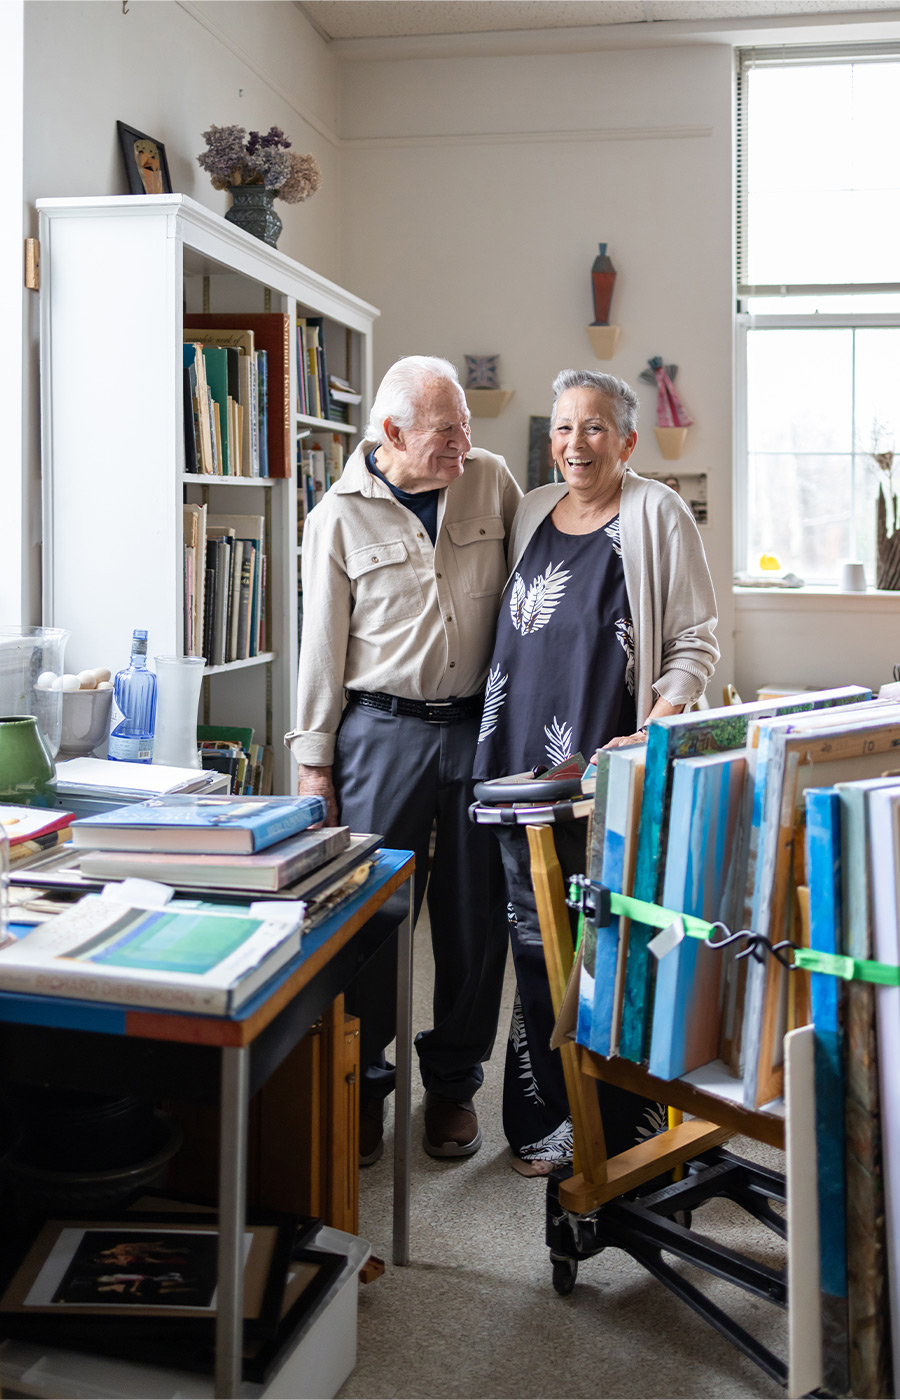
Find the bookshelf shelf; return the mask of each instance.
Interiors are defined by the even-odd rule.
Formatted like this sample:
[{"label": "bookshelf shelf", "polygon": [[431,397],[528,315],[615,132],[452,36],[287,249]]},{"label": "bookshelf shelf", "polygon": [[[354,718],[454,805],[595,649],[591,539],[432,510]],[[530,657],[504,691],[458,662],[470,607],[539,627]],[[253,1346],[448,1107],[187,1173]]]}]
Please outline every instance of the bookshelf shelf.
[{"label": "bookshelf shelf", "polygon": [[[372,338],[377,309],[181,194],[39,200],[43,273],[40,297],[43,501],[44,622],[70,631],[66,661],[74,668],[124,665],[133,628],[148,628],[150,654],[184,654],[183,504],[207,505],[211,513],[248,512],[264,519],[266,652],[259,656],[206,668],[204,722],[253,728],[255,741],[273,745],[275,793],[296,791],[296,766],[280,741],[295,716],[298,648],[297,457],[303,429],[339,434],[349,451],[357,431],[353,425],[298,417],[297,316],[320,318],[330,368],[362,395],[360,415],[367,413],[372,394]],[[269,357],[269,476],[265,478],[185,473],[182,344],[184,326],[248,327],[272,313],[287,317],[274,375]],[[251,494],[229,500],[223,488],[249,488]],[[135,269],[141,268],[141,297],[134,296]],[[284,439],[272,429],[283,421]]]},{"label": "bookshelf shelf", "polygon": [[348,435],[355,435],[358,430],[355,425],[317,418],[297,413],[295,422],[300,427],[316,428],[326,431],[340,433]]},{"label": "bookshelf shelf", "polygon": [[276,653],[271,651],[262,653],[252,657],[237,660],[217,666],[208,666],[204,668],[204,677],[229,673],[275,662],[278,658]]},{"label": "bookshelf shelf", "polygon": [[180,479],[184,485],[208,487],[228,486],[233,487],[256,487],[271,488],[278,484],[279,479],[273,478],[226,476],[204,473],[182,472]]}]

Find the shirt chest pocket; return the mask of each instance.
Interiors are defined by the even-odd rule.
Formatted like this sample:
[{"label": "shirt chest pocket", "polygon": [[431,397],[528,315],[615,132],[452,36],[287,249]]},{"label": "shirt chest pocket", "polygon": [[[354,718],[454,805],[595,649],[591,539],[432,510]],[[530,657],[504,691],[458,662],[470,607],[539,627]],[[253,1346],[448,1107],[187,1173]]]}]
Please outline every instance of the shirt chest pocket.
[{"label": "shirt chest pocket", "polygon": [[453,544],[461,581],[468,595],[473,598],[498,597],[506,581],[505,531],[502,518],[498,515],[487,515],[466,520],[449,522],[446,528]]},{"label": "shirt chest pocket", "polygon": [[416,617],[423,611],[425,603],[423,591],[405,544],[399,540],[368,544],[349,553],[346,558],[347,573],[353,585],[354,607],[353,632],[360,633]]}]

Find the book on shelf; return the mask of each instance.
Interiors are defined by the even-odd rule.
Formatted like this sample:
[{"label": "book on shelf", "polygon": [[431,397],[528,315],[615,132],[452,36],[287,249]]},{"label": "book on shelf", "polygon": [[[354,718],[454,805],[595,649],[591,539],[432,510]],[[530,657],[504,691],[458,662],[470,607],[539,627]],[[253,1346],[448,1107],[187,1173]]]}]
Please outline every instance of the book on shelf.
[{"label": "book on shelf", "polygon": [[[312,336],[312,342],[310,346],[310,368],[315,380],[315,389],[318,411],[315,416],[326,420],[331,418],[331,411],[325,341],[325,317],[306,315],[307,334]],[[311,356],[314,348],[316,357]]]},{"label": "book on shelf", "polygon": [[202,352],[209,389],[213,400],[219,461],[221,474],[228,476],[235,474],[233,463],[233,403],[229,390],[228,354],[224,347],[203,345]]},{"label": "book on shelf", "polygon": [[71,825],[75,846],[107,850],[146,850],[209,853],[224,852],[250,854],[264,849],[326,819],[325,801],[319,797],[276,797],[238,798],[228,795],[187,796],[165,795],[157,798],[77,820]]},{"label": "book on shelf", "polygon": [[183,371],[186,375],[191,399],[193,430],[192,466],[188,461],[188,453],[186,445],[186,470],[195,471],[201,474],[214,474],[217,470],[214,448],[210,392],[206,376],[202,345],[185,342],[183,346]]},{"label": "book on shelf", "polygon": [[290,394],[290,318],[285,314],[273,312],[249,313],[231,311],[218,313],[187,313],[186,322],[199,331],[249,331],[253,333],[255,350],[258,358],[261,351],[265,352],[267,395],[265,450],[268,470],[265,474],[272,477],[287,477],[291,475],[291,449],[293,406]]},{"label": "book on shelf", "polygon": [[82,874],[92,877],[114,880],[137,877],[182,887],[238,890],[250,892],[281,890],[341,854],[351,844],[348,827],[323,827],[301,832],[252,855],[181,853],[157,851],[115,851],[95,850],[83,854],[79,864]]},{"label": "book on shelf", "polygon": [[257,426],[259,465],[259,475],[264,478],[269,477],[268,450],[268,355],[266,349],[258,349],[256,354],[257,366]]},{"label": "book on shelf", "polygon": [[207,507],[185,503],[182,508],[183,513],[184,567],[184,654],[190,656],[201,656],[204,633],[205,607]]},{"label": "book on shelf", "polygon": [[119,891],[85,895],[73,908],[33,928],[26,936],[0,950],[0,988],[9,991],[119,1003],[212,1015],[226,1015],[236,1010],[298,953],[301,942],[303,904],[268,903],[265,914],[244,910],[165,903],[158,907],[142,907],[129,898],[126,886]]},{"label": "book on shelf", "polygon": [[298,315],[296,323],[296,333],[297,395],[297,413],[306,416],[313,416],[309,407],[309,401],[307,377],[307,365],[306,318]]}]

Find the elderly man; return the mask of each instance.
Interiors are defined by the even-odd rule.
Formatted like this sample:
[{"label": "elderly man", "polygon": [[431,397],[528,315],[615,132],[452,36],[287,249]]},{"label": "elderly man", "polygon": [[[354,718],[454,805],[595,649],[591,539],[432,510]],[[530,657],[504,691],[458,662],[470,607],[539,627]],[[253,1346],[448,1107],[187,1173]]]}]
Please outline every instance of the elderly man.
[{"label": "elderly man", "polygon": [[[507,575],[505,542],[521,493],[502,458],[471,448],[468,408],[453,365],[442,359],[409,355],[390,368],[377,392],[364,440],[349,458],[341,478],[306,519],[302,556],[304,614],[300,660],[297,728],[285,737],[300,765],[299,791],[326,797],[330,821],[383,834],[387,846],[415,851],[414,906],[418,916],[427,881],[435,971],[432,1029],[415,1037],[425,1093],[425,1150],[436,1157],[464,1157],[479,1150],[481,1135],[472,1101],[495,1037],[506,952],[505,889],[491,833],[468,822],[472,769],[499,600]],[[360,1161],[365,1166],[382,1155],[384,1099],[394,1085],[383,1051],[395,1035],[395,940],[346,998],[362,1025]],[[435,838],[429,881],[429,846],[433,826]]]}]

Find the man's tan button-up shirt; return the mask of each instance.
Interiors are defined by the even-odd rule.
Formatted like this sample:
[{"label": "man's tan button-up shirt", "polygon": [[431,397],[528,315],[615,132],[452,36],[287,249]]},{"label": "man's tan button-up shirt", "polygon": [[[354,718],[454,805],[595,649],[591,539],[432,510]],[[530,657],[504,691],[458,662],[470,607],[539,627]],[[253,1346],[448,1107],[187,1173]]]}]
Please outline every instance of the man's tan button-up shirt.
[{"label": "man's tan button-up shirt", "polygon": [[340,479],[306,518],[302,549],[303,620],[300,652],[297,726],[284,739],[300,764],[330,766],[346,689],[380,691],[417,701],[469,696],[483,687],[492,651],[499,599],[507,577],[506,539],[522,493],[501,457],[475,448],[467,456],[463,475],[439,493],[436,542],[434,546],[417,516],[395,498],[386,484],[369,472],[364,459],[375,444],[364,440],[349,458]]}]

